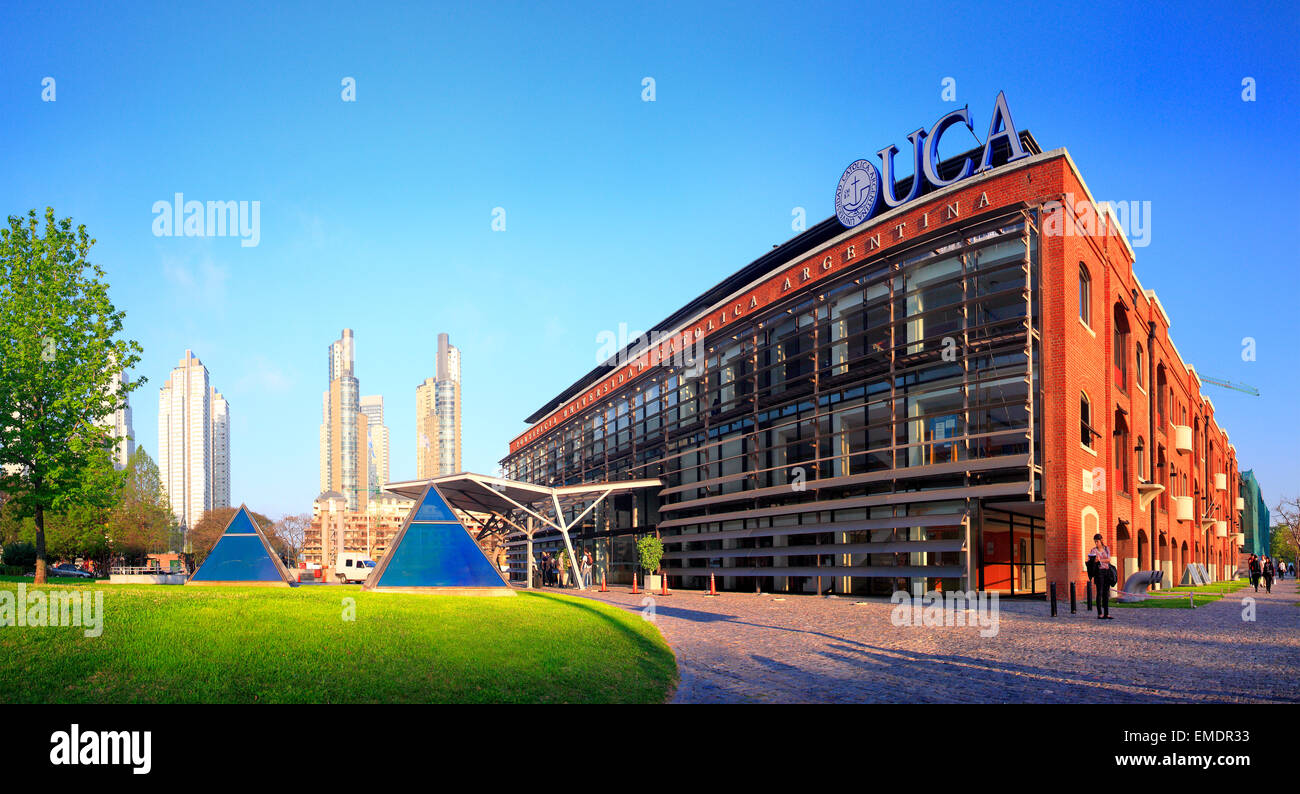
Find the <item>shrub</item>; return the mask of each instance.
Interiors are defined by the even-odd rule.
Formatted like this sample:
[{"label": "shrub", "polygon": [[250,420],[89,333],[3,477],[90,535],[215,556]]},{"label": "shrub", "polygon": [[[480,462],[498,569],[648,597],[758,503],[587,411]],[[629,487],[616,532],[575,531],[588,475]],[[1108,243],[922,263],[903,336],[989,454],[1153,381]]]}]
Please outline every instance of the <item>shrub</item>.
[{"label": "shrub", "polygon": [[5,546],[0,554],[0,558],[6,567],[17,567],[25,570],[34,568],[36,560],[36,550],[33,543],[22,541],[18,541]]}]

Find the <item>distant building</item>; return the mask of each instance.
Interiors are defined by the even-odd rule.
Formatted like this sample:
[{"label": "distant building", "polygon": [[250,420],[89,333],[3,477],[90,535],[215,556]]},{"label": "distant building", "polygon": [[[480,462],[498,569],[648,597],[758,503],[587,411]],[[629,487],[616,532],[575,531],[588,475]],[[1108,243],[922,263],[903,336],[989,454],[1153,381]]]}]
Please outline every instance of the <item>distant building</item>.
[{"label": "distant building", "polygon": [[328,567],[333,565],[340,551],[363,552],[376,561],[386,552],[389,544],[405,519],[413,503],[410,499],[385,493],[372,497],[363,512],[347,510],[346,497],[337,491],[326,491],[313,502],[311,523],[304,534],[302,558],[305,562],[316,562]]},{"label": "distant building", "polygon": [[368,418],[361,412],[359,382],[354,373],[355,345],[352,329],[344,329],[341,338],[331,344],[328,351],[329,388],[323,395],[322,423],[320,429],[320,483],[322,492],[336,491],[346,497],[348,510],[364,510],[369,494],[368,471]]},{"label": "distant building", "polygon": [[368,451],[367,458],[368,476],[367,480],[369,493],[376,494],[389,479],[389,431],[384,422],[384,404],[382,395],[361,396],[359,406],[367,420],[368,432]]},{"label": "distant building", "polygon": [[208,510],[230,506],[230,418],[228,402],[210,385],[208,370],[189,349],[160,390],[158,422],[158,464],[163,487],[168,496],[178,523],[184,529],[192,528]]},{"label": "distant building", "polygon": [[209,395],[211,417],[212,493],[213,507],[231,507],[230,425],[229,404],[221,393],[212,388]]},{"label": "distant building", "polygon": [[[105,420],[105,424],[111,428],[116,440],[111,454],[114,466],[118,470],[125,468],[135,450],[134,432],[132,422],[132,411],[129,401],[129,396],[123,394],[124,404]],[[114,380],[114,388],[125,387],[129,381],[124,373],[119,372]]]},{"label": "distant building", "polygon": [[1271,553],[1271,528],[1269,511],[1252,469],[1241,472],[1238,508],[1241,512],[1242,553],[1260,556]]},{"label": "distant building", "polygon": [[427,379],[417,387],[417,478],[430,478],[461,471],[461,380],[460,351],[449,343],[448,334],[442,333],[438,337],[435,377]]}]

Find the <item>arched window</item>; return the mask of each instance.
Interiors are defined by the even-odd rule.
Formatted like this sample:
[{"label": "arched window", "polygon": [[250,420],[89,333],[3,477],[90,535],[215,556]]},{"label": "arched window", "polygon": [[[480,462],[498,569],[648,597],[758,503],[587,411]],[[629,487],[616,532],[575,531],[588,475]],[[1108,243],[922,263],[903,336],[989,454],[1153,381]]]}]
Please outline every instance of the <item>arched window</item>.
[{"label": "arched window", "polygon": [[1171,489],[1170,478],[1170,469],[1166,464],[1166,457],[1164,445],[1158,445],[1156,451],[1155,464],[1157,470],[1152,478],[1153,481],[1157,481],[1161,484],[1165,485],[1165,490],[1161,492],[1159,497],[1161,509],[1167,511],[1168,507],[1168,498]]},{"label": "arched window", "polygon": [[1129,433],[1126,420],[1120,416],[1116,416],[1116,428],[1114,432],[1115,466],[1115,478],[1119,492],[1126,492],[1130,491],[1129,476]]},{"label": "arched window", "polygon": [[1094,546],[1093,536],[1099,533],[1099,518],[1096,509],[1090,506],[1082,508],[1081,515],[1082,541],[1084,550],[1090,549]]},{"label": "arched window", "polygon": [[1122,391],[1127,392],[1128,388],[1127,378],[1128,372],[1127,364],[1128,360],[1129,326],[1126,311],[1121,303],[1116,303],[1114,309],[1114,332],[1113,336],[1114,360],[1114,379],[1117,387]]},{"label": "arched window", "polygon": [[1093,447],[1092,443],[1092,439],[1095,432],[1091,426],[1091,408],[1089,399],[1086,393],[1081,393],[1080,418],[1081,441],[1082,445],[1090,449]]},{"label": "arched window", "polygon": [[1091,326],[1091,281],[1089,273],[1085,265],[1081,262],[1079,266],[1079,318],[1086,325]]},{"label": "arched window", "polygon": [[1139,387],[1145,388],[1146,384],[1145,377],[1145,364],[1144,351],[1140,341],[1135,348],[1135,381]]},{"label": "arched window", "polygon": [[1166,399],[1165,395],[1166,389],[1166,378],[1164,364],[1158,364],[1156,374],[1156,392],[1154,401],[1157,409],[1157,424],[1162,430],[1166,428]]}]

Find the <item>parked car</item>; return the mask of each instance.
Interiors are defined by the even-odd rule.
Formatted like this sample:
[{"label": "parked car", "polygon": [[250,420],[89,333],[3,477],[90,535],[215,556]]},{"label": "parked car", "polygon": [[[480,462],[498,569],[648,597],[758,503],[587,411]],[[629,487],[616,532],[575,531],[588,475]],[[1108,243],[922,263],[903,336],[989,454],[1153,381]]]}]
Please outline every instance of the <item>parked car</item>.
[{"label": "parked car", "polygon": [[369,559],[365,554],[350,552],[339,553],[335,568],[335,574],[341,583],[351,583],[364,582],[377,563]]},{"label": "parked car", "polygon": [[53,576],[81,578],[93,578],[92,574],[77,567],[70,563],[63,563],[63,564],[52,566],[47,571],[48,575]]}]

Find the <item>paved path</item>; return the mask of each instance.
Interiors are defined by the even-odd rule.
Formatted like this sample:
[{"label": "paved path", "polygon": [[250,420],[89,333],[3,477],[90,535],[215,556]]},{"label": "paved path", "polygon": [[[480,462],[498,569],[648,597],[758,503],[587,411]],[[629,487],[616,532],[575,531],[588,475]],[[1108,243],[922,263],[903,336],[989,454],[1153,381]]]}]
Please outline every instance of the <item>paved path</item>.
[{"label": "paved path", "polygon": [[[1198,609],[1111,609],[1116,620],[1099,621],[1080,604],[1078,614],[1070,615],[1067,600],[1053,619],[1045,602],[1001,600],[997,636],[982,638],[978,627],[896,627],[889,620],[895,606],[884,600],[726,593],[713,598],[691,591],[655,597],[655,621],[677,656],[682,678],[673,702],[1184,702],[1193,701],[1300,702],[1300,601],[1295,580],[1275,584],[1271,595],[1244,590]],[[586,595],[634,611],[644,611],[645,594],[634,596],[623,590]],[[1244,597],[1255,597],[1256,620],[1242,620]]]}]

